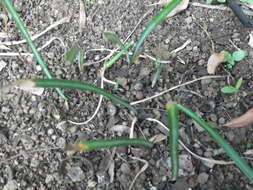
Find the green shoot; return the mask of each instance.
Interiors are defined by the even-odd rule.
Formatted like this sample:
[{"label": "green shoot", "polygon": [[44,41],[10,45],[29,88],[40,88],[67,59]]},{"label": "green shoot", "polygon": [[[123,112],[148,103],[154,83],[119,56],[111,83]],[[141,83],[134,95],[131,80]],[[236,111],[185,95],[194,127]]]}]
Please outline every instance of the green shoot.
[{"label": "green shoot", "polygon": [[120,49],[122,50],[121,51],[117,53],[114,57],[107,62],[105,63],[103,67],[105,68],[103,69],[107,69],[111,67],[115,62],[119,60],[122,55],[125,54],[125,50],[126,48],[126,50],[130,48],[133,44],[130,42],[126,44],[125,47],[125,49]]},{"label": "green shoot", "polygon": [[202,119],[201,118],[197,116],[198,115],[186,107],[180,104],[177,104],[177,107],[187,115],[201,126],[213,139],[227,154],[235,163],[241,170],[249,179],[252,184],[253,180],[253,171],[250,167],[238,154],[228,143],[221,135],[219,135],[217,131],[210,125]]},{"label": "green shoot", "polygon": [[151,87],[154,88],[154,86],[155,86],[157,82],[160,77],[161,73],[163,69],[163,67],[160,62],[160,59],[156,59],[156,66],[155,64],[156,68],[156,72],[155,73],[151,78],[152,84],[151,82]]},{"label": "green shoot", "polygon": [[125,46],[121,41],[116,34],[109,32],[103,32],[103,36],[115,44],[119,45],[124,52],[126,56],[128,64],[130,61],[130,57],[128,52]]},{"label": "green shoot", "polygon": [[13,85],[19,86],[21,88],[26,88],[28,89],[36,87],[47,88],[59,88],[76,89],[93,92],[94,93],[102,95],[107,98],[111,101],[119,104],[127,108],[131,111],[136,115],[138,114],[137,109],[128,103],[122,100],[118,97],[113,95],[105,90],[90,84],[85,83],[80,81],[76,81],[57,79],[28,79],[26,80],[22,80],[14,82]]},{"label": "green shoot", "polygon": [[[27,43],[31,50],[34,56],[38,62],[42,70],[47,77],[47,78],[51,79],[52,78],[51,74],[47,68],[41,56],[37,50],[34,44],[21,19],[17,13],[15,8],[13,6],[9,0],[2,0],[3,5],[5,6],[8,12],[11,16],[12,18],[15,22],[17,27],[22,34]],[[60,89],[56,88],[56,89],[58,93],[63,99],[67,99],[64,95]]]},{"label": "green shoot", "polygon": [[238,51],[233,52],[233,54],[231,54],[227,51],[221,51],[220,53],[224,55],[224,62],[228,63],[226,65],[226,66],[228,69],[232,69],[235,64],[235,62],[238,62],[242,60],[246,57],[247,53],[247,52],[242,50],[238,50]]},{"label": "green shoot", "polygon": [[167,16],[182,0],[173,0],[165,6],[158,14],[153,17],[151,21],[150,21],[145,29],[142,33],[138,41],[137,41],[133,51],[133,55],[131,59],[131,62],[134,62],[139,54],[140,49],[142,45],[147,37],[161,22],[165,20]]},{"label": "green shoot", "polygon": [[221,92],[226,93],[234,93],[239,92],[239,90],[242,84],[243,80],[242,76],[236,83],[235,86],[223,86],[225,87],[221,88]]},{"label": "green shoot", "polygon": [[84,151],[95,150],[99,150],[99,149],[115,147],[122,146],[144,146],[150,148],[151,148],[155,145],[154,144],[150,142],[143,139],[113,139],[111,140],[100,140],[82,141],[78,142],[73,145],[67,145],[65,148],[65,150],[74,150],[83,152]]},{"label": "green shoot", "polygon": [[179,165],[178,148],[179,129],[179,114],[178,107],[175,105],[177,104],[167,104],[166,107],[166,112],[168,120],[168,124],[170,128],[170,133],[169,137],[170,147],[171,165],[171,179],[172,181],[176,181],[178,176]]},{"label": "green shoot", "polygon": [[80,47],[78,46],[72,46],[74,47],[70,48],[66,54],[66,59],[69,64],[72,64],[78,55],[80,51]]}]

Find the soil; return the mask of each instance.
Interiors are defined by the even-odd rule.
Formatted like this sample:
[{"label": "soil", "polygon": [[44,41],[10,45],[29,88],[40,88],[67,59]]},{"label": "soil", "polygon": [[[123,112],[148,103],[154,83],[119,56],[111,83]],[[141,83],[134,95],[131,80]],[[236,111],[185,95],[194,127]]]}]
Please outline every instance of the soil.
[{"label": "soil", "polygon": [[[129,189],[132,180],[145,164],[133,158],[133,156],[147,161],[148,167],[137,179],[132,189],[144,190],[181,189],[219,190],[240,189],[253,189],[248,180],[235,165],[211,165],[194,158],[185,149],[180,149],[180,155],[185,155],[187,167],[181,170],[179,180],[175,183],[170,182],[169,171],[169,150],[167,140],[161,141],[152,149],[130,147],[88,152],[64,152],[62,148],[66,143],[72,143],[78,140],[103,139],[129,136],[128,131],[114,133],[109,129],[116,125],[124,125],[130,127],[133,118],[127,109],[104,100],[96,117],[86,125],[73,125],[68,120],[79,122],[87,120],[97,107],[99,96],[91,93],[69,90],[63,90],[69,98],[67,102],[60,98],[54,89],[46,89],[42,95],[38,96],[14,88],[0,99],[0,155],[1,159],[0,170],[0,188],[5,190],[24,189],[28,190],[37,189],[108,189],[112,190]],[[205,28],[212,37],[225,36],[214,41],[215,52],[226,50],[232,52],[237,50],[231,41],[238,47],[248,52],[248,56],[230,70],[226,70],[223,66],[218,69],[217,74],[227,76],[223,78],[202,80],[177,89],[160,97],[137,105],[148,117],[155,118],[166,124],[164,107],[167,102],[174,101],[184,104],[199,114],[219,131],[241,155],[247,150],[252,149],[253,139],[253,128],[226,129],[220,126],[230,119],[240,115],[252,107],[253,69],[253,51],[248,44],[248,31],[231,33],[231,31],[243,29],[242,25],[231,11],[227,11],[203,8],[190,4],[187,9],[162,23],[146,40],[141,52],[163,60],[169,59],[171,63],[164,64],[164,69],[155,87],[151,89],[151,79],[156,70],[154,61],[142,58],[137,63],[129,64],[124,57],[105,73],[105,78],[119,82],[119,89],[107,83],[104,88],[130,102],[150,96],[179,84],[207,75],[206,63],[212,52],[211,43],[201,26]],[[112,49],[117,47],[103,38],[102,31],[113,31],[123,40],[128,36],[143,16],[151,7],[145,6],[156,1],[112,0],[95,0],[86,4],[87,21],[83,32],[79,33],[79,2],[63,0],[22,0],[13,0],[15,6],[31,34],[37,34],[56,21],[67,16],[71,17],[70,22],[60,25],[36,40],[35,44],[40,47],[54,37],[61,39],[66,47],[56,40],[40,52],[53,76],[59,78],[85,81],[89,83],[99,85],[100,79],[99,71],[102,67],[102,63],[85,66],[82,72],[77,64],[67,64],[65,57],[66,50],[77,44],[86,51],[92,49]],[[205,132],[195,127],[196,124],[182,114],[181,138],[192,151],[201,156],[222,160],[230,160]],[[33,57],[0,57],[8,64],[0,73],[0,86],[18,79],[44,76]],[[135,126],[134,137],[149,139],[158,134],[168,135],[156,123],[139,120]],[[220,88],[229,83],[234,84],[239,77],[244,77],[240,93],[228,95],[221,93]],[[149,20],[162,8],[155,5],[152,11],[141,23],[130,39],[136,42]],[[13,22],[8,20],[8,39],[0,39],[4,41],[23,39]],[[97,61],[108,55],[108,51],[87,51],[87,63]],[[192,42],[173,57],[169,57],[167,53],[179,47],[189,38]],[[29,52],[28,46],[24,45],[11,46],[13,52]],[[253,161],[247,160],[252,167]]]}]

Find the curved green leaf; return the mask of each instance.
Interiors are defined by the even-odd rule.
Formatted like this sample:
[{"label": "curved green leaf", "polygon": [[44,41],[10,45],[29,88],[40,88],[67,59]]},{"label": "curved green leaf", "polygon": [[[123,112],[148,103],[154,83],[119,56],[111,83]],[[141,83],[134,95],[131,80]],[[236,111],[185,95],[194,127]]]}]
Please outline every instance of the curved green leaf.
[{"label": "curved green leaf", "polygon": [[138,114],[137,109],[128,103],[122,100],[118,97],[113,95],[105,90],[90,84],[88,84],[84,82],[71,80],[55,79],[39,79],[35,78],[37,79],[30,79],[17,81],[12,84],[15,85],[25,88],[41,87],[42,88],[60,88],[73,89],[86,90],[95,93],[100,94],[106,97],[111,101],[119,104],[127,108],[131,111],[136,115]]},{"label": "curved green leaf", "polygon": [[141,47],[146,38],[161,22],[165,20],[167,16],[182,0],[173,0],[165,6],[158,14],[153,17],[151,21],[150,21],[145,29],[142,33],[140,38],[137,42],[134,48],[133,55],[131,61],[132,62],[134,62],[139,53]]},{"label": "curved green leaf", "polygon": [[250,167],[238,154],[232,147],[233,146],[229,145],[227,141],[210,125],[202,119],[201,118],[197,116],[198,115],[186,107],[180,104],[177,104],[177,107],[181,110],[187,115],[199,124],[213,139],[227,154],[235,163],[241,170],[249,179],[252,184],[253,180],[253,171]]},{"label": "curved green leaf", "polygon": [[[43,60],[36,48],[31,38],[24,25],[15,9],[12,5],[10,1],[8,0],[2,0],[3,5],[5,6],[9,13],[12,17],[12,18],[15,22],[18,29],[19,29],[30,48],[31,49],[34,56],[38,62],[42,70],[46,76],[50,79],[52,78],[52,77]],[[56,89],[58,93],[62,98],[67,99],[64,95],[60,89],[56,88]]]}]

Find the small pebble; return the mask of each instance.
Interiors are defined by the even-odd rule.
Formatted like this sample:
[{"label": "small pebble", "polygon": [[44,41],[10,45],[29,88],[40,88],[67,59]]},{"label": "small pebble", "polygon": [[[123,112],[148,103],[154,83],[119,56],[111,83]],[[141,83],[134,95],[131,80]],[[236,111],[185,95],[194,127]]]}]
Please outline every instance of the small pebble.
[{"label": "small pebble", "polygon": [[135,90],[139,91],[143,89],[143,84],[139,82],[134,85],[134,90]]},{"label": "small pebble", "polygon": [[225,118],[221,117],[221,119],[220,117],[218,121],[220,125],[225,124]]},{"label": "small pebble", "polygon": [[54,132],[54,129],[50,128],[52,129],[48,129],[47,133],[50,137]]},{"label": "small pebble", "polygon": [[144,98],[144,96],[142,92],[143,91],[140,91],[136,92],[136,99],[139,100]]},{"label": "small pebble", "polygon": [[216,122],[217,120],[217,116],[214,114],[210,114],[210,117],[211,121]]},{"label": "small pebble", "polygon": [[108,104],[107,109],[108,112],[110,116],[114,116],[116,114],[117,110],[116,106],[112,104]]},{"label": "small pebble", "polygon": [[97,184],[97,182],[90,180],[88,180],[88,185],[87,183],[88,187],[89,188],[94,188]]},{"label": "small pebble", "polygon": [[209,175],[206,173],[201,173],[200,175],[199,173],[197,180],[199,184],[205,184],[207,182]]},{"label": "small pebble", "polygon": [[80,167],[72,167],[67,170],[67,174],[73,182],[78,182],[83,180],[85,176],[84,173]]},{"label": "small pebble", "polygon": [[3,190],[14,190],[18,189],[18,185],[16,181],[15,180],[11,180],[7,182],[7,183],[3,188]]},{"label": "small pebble", "polygon": [[100,55],[95,55],[94,60],[97,61],[100,59]]}]

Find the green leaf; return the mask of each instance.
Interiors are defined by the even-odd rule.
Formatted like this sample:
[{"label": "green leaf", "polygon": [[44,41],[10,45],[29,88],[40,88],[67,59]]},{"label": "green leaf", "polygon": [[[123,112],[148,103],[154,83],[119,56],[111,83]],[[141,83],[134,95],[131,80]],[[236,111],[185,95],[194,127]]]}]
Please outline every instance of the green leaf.
[{"label": "green leaf", "polygon": [[232,55],[232,58],[236,61],[238,61],[236,62],[240,61],[246,57],[247,53],[248,52],[241,50],[237,50],[239,51],[235,51]]},{"label": "green leaf", "polygon": [[207,5],[208,4],[211,4],[213,0],[206,0]]},{"label": "green leaf", "polygon": [[239,168],[240,168],[243,173],[247,176],[251,183],[253,182],[253,170],[240,156],[226,140],[210,125],[201,118],[195,113],[191,110],[184,106],[180,104],[177,104],[177,107],[201,126],[212,138],[226,153],[234,162],[237,166]]},{"label": "green leaf", "polygon": [[[53,78],[46,65],[44,61],[39,53],[36,48],[28,32],[21,19],[16,10],[13,6],[10,0],[1,0],[2,3],[6,8],[12,19],[14,20],[17,27],[22,34],[24,39],[25,39],[33,54],[40,66],[45,75],[50,79]],[[56,88],[56,90],[61,97],[66,100],[67,100],[67,98],[60,89]]]},{"label": "green leaf", "polygon": [[227,51],[221,51],[220,53],[224,55],[224,62],[228,63],[226,65],[227,68],[232,69],[232,68],[235,64],[235,62],[231,54]]},{"label": "green leaf", "polygon": [[123,46],[123,44],[116,34],[109,32],[103,32],[103,36],[112,42],[112,43],[117,44],[121,46]]},{"label": "green leaf", "polygon": [[221,51],[220,53],[224,55],[224,62],[229,62],[229,61],[233,60],[232,57],[232,55],[227,51]]},{"label": "green leaf", "polygon": [[243,78],[241,76],[240,78],[236,83],[235,88],[239,90],[242,84],[243,80]]},{"label": "green leaf", "polygon": [[155,74],[150,78],[152,78],[151,82],[152,80],[151,88],[153,88],[160,77],[160,75],[162,71],[163,67],[160,63],[160,60],[158,59],[156,59],[156,69],[157,67]]},{"label": "green leaf", "polygon": [[239,0],[242,2],[248,3],[249,4],[253,4],[253,0]]},{"label": "green leaf", "polygon": [[131,111],[137,116],[138,114],[138,112],[136,108],[128,103],[122,100],[118,97],[110,93],[105,90],[93,85],[80,81],[69,80],[55,79],[29,79],[27,80],[21,80],[13,83],[13,85],[20,86],[18,87],[26,86],[27,88],[32,87],[51,88],[58,88],[77,89],[87,91],[102,95],[105,97],[106,97],[111,101],[119,104],[127,108]]},{"label": "green leaf", "polygon": [[170,130],[169,138],[170,148],[171,166],[171,179],[172,181],[176,181],[178,176],[179,167],[178,148],[179,129],[179,110],[176,104],[167,104],[166,107],[166,112],[168,121],[168,125]]},{"label": "green leaf", "polygon": [[130,48],[133,44],[130,42],[129,42],[125,45],[125,49],[121,49],[121,51],[119,52],[112,58],[108,61],[104,63],[104,68],[107,69],[111,67],[119,58],[120,60],[120,57],[124,54],[126,50]]},{"label": "green leaf", "polygon": [[103,32],[103,36],[112,42],[119,45],[124,52],[126,56],[128,63],[130,62],[130,57],[126,47],[121,41],[116,34],[109,32]]},{"label": "green leaf", "polygon": [[67,151],[70,150],[74,150],[83,152],[84,151],[97,150],[107,148],[117,147],[122,146],[142,146],[146,147],[151,148],[155,145],[154,144],[150,142],[143,139],[107,139],[103,140],[99,140],[83,141],[79,141],[74,144],[75,145],[66,145],[64,149]]},{"label": "green leaf", "polygon": [[225,3],[227,1],[225,0],[216,0],[220,3]]},{"label": "green leaf", "polygon": [[224,93],[234,93],[240,91],[238,89],[232,86],[226,86],[222,88],[221,87],[221,91]]},{"label": "green leaf", "polygon": [[66,59],[69,64],[72,64],[76,58],[79,53],[80,49],[80,47],[79,46],[75,46],[71,48],[70,48],[68,52],[66,54]]},{"label": "green leaf", "polygon": [[156,14],[148,24],[144,31],[142,33],[138,41],[137,41],[133,51],[133,55],[131,61],[133,63],[139,54],[140,49],[143,43],[147,37],[161,22],[165,20],[167,16],[171,11],[177,7],[177,5],[183,0],[173,0],[165,6],[158,14]]}]

